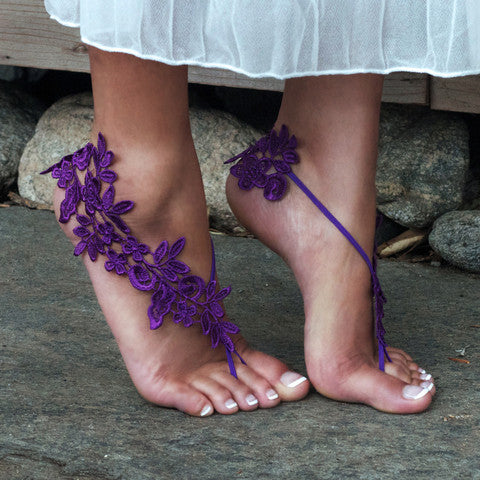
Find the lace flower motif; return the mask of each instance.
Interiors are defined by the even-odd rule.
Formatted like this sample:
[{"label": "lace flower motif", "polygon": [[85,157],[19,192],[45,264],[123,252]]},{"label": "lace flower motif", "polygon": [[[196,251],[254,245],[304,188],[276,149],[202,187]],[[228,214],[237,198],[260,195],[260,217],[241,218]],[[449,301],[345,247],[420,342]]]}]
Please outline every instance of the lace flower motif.
[{"label": "lace flower motif", "polygon": [[293,134],[290,138],[287,126],[283,125],[278,135],[273,128],[270,133],[260,139],[240,154],[227,160],[224,164],[238,162],[230,168],[231,174],[239,179],[238,185],[241,190],[250,190],[254,187],[263,189],[265,198],[271,201],[279,200],[285,195],[288,184],[285,175],[291,172],[291,164],[298,163],[298,156],[295,150],[298,142]]},{"label": "lace flower motif", "polygon": [[[86,250],[91,260],[95,262],[100,254],[106,256],[105,270],[127,276],[133,287],[141,291],[151,292],[151,303],[147,313],[150,321],[150,329],[161,327],[165,316],[171,314],[174,322],[189,327],[196,323],[200,324],[205,335],[210,335],[213,349],[221,343],[225,346],[230,364],[232,352],[236,352],[230,334],[239,333],[239,327],[223,319],[224,313],[220,303],[230,292],[230,286],[217,291],[213,273],[208,285],[201,277],[190,274],[190,267],[178,259],[185,247],[185,238],[181,237],[171,245],[166,241],[162,241],[154,252],[130,233],[130,229],[122,217],[134,207],[133,201],[126,200],[115,203],[115,188],[113,184],[117,179],[117,174],[109,168],[114,158],[113,152],[107,150],[104,136],[99,132],[97,148],[91,142],[41,173],[51,173],[52,177],[58,179],[58,186],[65,190],[65,197],[61,204],[59,221],[66,224],[74,214],[78,224],[73,231],[79,239],[73,254],[79,256]],[[82,202],[86,214],[79,213],[78,208]],[[231,371],[235,374],[232,360]],[[80,170],[85,175],[79,176]]]}]

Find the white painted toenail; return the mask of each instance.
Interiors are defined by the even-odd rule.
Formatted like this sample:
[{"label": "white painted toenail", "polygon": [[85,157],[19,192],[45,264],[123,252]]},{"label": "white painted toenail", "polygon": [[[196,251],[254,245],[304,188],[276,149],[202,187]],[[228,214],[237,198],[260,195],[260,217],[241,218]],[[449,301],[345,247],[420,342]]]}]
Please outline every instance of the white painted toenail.
[{"label": "white painted toenail", "polygon": [[253,394],[249,394],[246,398],[246,401],[249,406],[252,406],[258,404],[258,400]]},{"label": "white painted toenail", "polygon": [[429,374],[423,373],[420,375],[420,379],[423,380],[429,380],[433,377]]},{"label": "white painted toenail", "polygon": [[403,388],[403,392],[402,393],[404,398],[416,400],[421,398],[426,395],[429,391],[429,389],[421,386],[409,385],[408,385]]},{"label": "white painted toenail", "polygon": [[302,383],[307,380],[307,378],[295,372],[288,371],[283,374],[280,379],[282,383],[286,386],[290,388],[294,388]]},{"label": "white painted toenail", "polygon": [[431,391],[434,385],[432,382],[425,381],[420,384],[423,388],[427,389],[427,391]]},{"label": "white painted toenail", "polygon": [[231,409],[237,408],[238,406],[238,404],[232,399],[228,399],[225,403],[226,408]]},{"label": "white painted toenail", "polygon": [[268,398],[270,400],[276,400],[279,396],[277,392],[275,390],[271,389],[266,392],[267,399]]},{"label": "white painted toenail", "polygon": [[424,369],[420,368],[418,368],[418,372],[422,374],[425,374],[426,372]]},{"label": "white painted toenail", "polygon": [[207,415],[211,412],[212,408],[209,404],[202,409],[200,416],[202,416],[202,417]]}]

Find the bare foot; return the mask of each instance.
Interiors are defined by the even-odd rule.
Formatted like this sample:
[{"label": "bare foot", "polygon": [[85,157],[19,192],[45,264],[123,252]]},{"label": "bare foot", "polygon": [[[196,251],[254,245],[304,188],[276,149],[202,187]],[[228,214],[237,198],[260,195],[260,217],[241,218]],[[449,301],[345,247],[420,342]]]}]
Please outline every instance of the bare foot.
[{"label": "bare foot", "polygon": [[[107,259],[102,255],[93,263],[85,250],[82,255],[103,312],[113,332],[130,375],[139,392],[145,399],[158,405],[176,408],[191,415],[206,416],[216,411],[223,414],[273,407],[283,400],[297,400],[308,394],[309,382],[299,374],[289,371],[283,363],[263,353],[250,349],[240,334],[232,336],[235,346],[248,365],[235,361],[238,380],[230,374],[224,347],[212,349],[209,337],[204,335],[199,324],[186,328],[173,322],[170,314],[164,318],[163,325],[156,330],[150,330],[147,313],[152,294],[134,289],[127,278],[106,270],[104,263]],[[120,175],[115,183],[117,201],[129,199],[135,202],[134,208],[123,217],[136,237],[154,250],[163,239],[171,243],[181,236],[186,236],[186,245],[179,259],[191,266],[192,273],[208,280],[211,267],[211,251],[205,206],[198,166],[184,171],[181,182],[168,189],[167,170],[164,176],[152,175],[147,166],[144,171],[131,174],[129,156],[141,156],[146,165],[171,164],[180,166],[194,163],[185,159],[196,155],[190,142],[186,142],[187,147],[179,148],[178,152],[158,152],[142,146],[124,143],[122,151],[115,159],[111,168]],[[61,227],[74,245],[80,240],[72,231],[78,224],[73,216],[68,223],[62,223]],[[55,208],[58,219],[60,202],[65,198],[65,191],[57,187],[55,195]],[[158,157],[179,154],[178,161],[158,162]]]},{"label": "bare foot", "polygon": [[[262,189],[242,190],[238,187],[238,178],[230,175],[227,181],[227,194],[230,206],[241,223],[265,244],[280,255],[293,270],[303,295],[306,319],[305,328],[305,354],[309,378],[319,393],[336,400],[363,403],[383,411],[395,413],[411,413],[423,411],[430,403],[434,393],[433,380],[404,351],[389,347],[388,352],[393,362],[386,362],[385,372],[379,371],[376,343],[374,339],[370,273],[365,262],[355,249],[292,181],[287,178],[289,185],[285,197],[278,201],[269,201],[264,198]],[[343,201],[344,192],[329,183],[328,177],[319,173],[318,163],[297,135],[300,163],[293,166],[294,172],[343,224],[368,253],[373,251],[373,242],[375,210],[375,191],[371,187],[367,193],[370,200],[356,205]]]}]

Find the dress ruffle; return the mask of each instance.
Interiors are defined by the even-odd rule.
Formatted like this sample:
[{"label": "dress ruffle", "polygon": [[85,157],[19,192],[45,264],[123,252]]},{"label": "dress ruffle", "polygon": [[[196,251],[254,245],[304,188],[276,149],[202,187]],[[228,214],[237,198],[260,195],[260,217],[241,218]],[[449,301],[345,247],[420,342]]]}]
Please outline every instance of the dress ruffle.
[{"label": "dress ruffle", "polygon": [[104,50],[129,53],[145,59],[157,60],[172,65],[184,64],[227,69],[253,77],[271,77],[281,79],[309,75],[371,73],[387,74],[396,71],[422,72],[444,77],[480,74],[480,1],[472,0],[243,0],[45,0],[45,8],[52,18],[66,26],[79,27],[82,41]]}]

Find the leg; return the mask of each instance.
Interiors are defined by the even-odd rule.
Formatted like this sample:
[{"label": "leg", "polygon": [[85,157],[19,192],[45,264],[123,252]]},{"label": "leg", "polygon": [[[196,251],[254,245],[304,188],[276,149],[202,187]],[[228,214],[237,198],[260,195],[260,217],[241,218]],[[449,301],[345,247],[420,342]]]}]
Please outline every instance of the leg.
[{"label": "leg", "polygon": [[[387,363],[385,373],[378,370],[376,345],[374,341],[370,273],[363,259],[353,247],[307,198],[296,185],[290,183],[286,199],[276,202],[266,202],[260,189],[246,192],[239,189],[235,178],[230,175],[227,185],[229,200],[238,218],[265,243],[282,256],[294,271],[303,295],[306,315],[305,338],[306,364],[311,381],[320,393],[338,400],[366,403],[384,411],[406,413],[423,411],[431,401],[430,393],[417,400],[403,398],[404,387],[420,384],[424,379],[417,366],[405,352],[395,349],[388,350],[393,362]],[[278,131],[284,123],[297,138],[300,163],[292,168],[296,174],[352,234],[366,252],[372,252],[375,226],[375,176],[379,115],[383,77],[378,75],[342,75],[300,78],[287,81],[281,108],[275,127]],[[257,212],[254,219],[250,214],[251,210]]]},{"label": "leg", "polygon": [[[108,148],[115,153],[114,168],[118,175],[115,200],[134,200],[135,206],[128,214],[126,220],[134,236],[154,249],[163,239],[172,242],[183,235],[187,238],[181,259],[191,267],[192,273],[208,279],[211,267],[211,250],[203,185],[189,126],[186,67],[172,67],[151,61],[144,61],[130,55],[106,52],[90,47],[90,56],[95,112],[91,141],[95,144],[99,130],[105,136]],[[214,410],[226,414],[236,411],[275,406],[281,399],[292,400],[302,398],[308,392],[308,381],[293,388],[283,385],[281,380],[288,367],[275,359],[250,349],[239,335],[234,338],[236,347],[249,366],[237,365],[238,381],[230,375],[224,349],[211,349],[208,337],[203,335],[199,324],[188,328],[174,324],[168,317],[159,329],[150,331],[147,312],[151,295],[134,289],[127,279],[106,271],[102,261],[92,262],[84,252],[83,257],[101,307],[117,341],[128,370],[139,392],[146,399],[161,406],[173,407],[193,415],[209,415]],[[79,240],[72,231],[76,223],[74,219],[61,226],[73,243]],[[55,199],[57,213],[65,191],[57,189]]]}]

